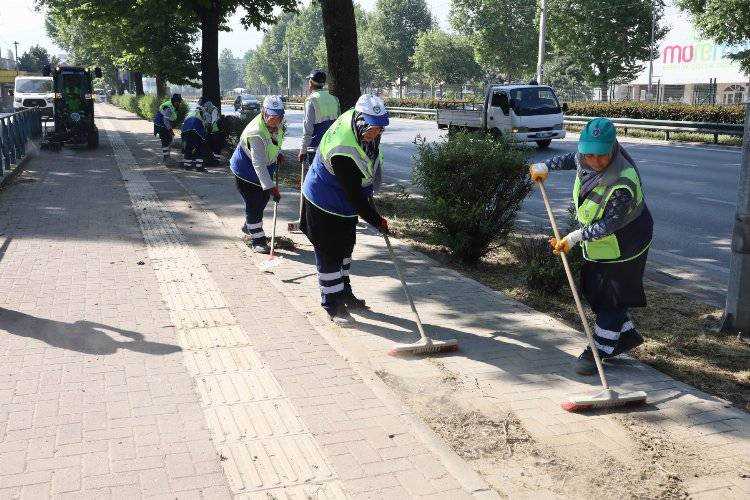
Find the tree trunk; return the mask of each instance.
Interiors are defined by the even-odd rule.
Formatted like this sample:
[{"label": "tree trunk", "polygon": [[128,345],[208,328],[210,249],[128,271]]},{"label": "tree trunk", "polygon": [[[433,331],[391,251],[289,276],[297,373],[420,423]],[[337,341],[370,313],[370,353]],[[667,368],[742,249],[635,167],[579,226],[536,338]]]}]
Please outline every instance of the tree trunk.
[{"label": "tree trunk", "polygon": [[609,84],[608,79],[604,78],[604,79],[600,81],[600,83],[601,101],[604,102],[608,101]]},{"label": "tree trunk", "polygon": [[131,80],[135,87],[135,93],[137,96],[141,96],[145,94],[143,87],[143,77],[141,72],[131,72]]},{"label": "tree trunk", "polygon": [[201,37],[202,41],[201,50],[201,75],[203,96],[211,100],[217,107],[221,107],[218,60],[218,39],[220,4],[220,0],[210,0],[209,7],[199,7],[198,12],[201,22]]},{"label": "tree trunk", "polygon": [[156,89],[157,95],[159,98],[163,98],[167,95],[167,91],[166,82],[161,76],[156,76]]},{"label": "tree trunk", "polygon": [[327,52],[327,59],[329,71],[328,80],[331,93],[339,98],[342,111],[353,107],[360,95],[360,83],[356,25],[352,0],[320,0]]}]

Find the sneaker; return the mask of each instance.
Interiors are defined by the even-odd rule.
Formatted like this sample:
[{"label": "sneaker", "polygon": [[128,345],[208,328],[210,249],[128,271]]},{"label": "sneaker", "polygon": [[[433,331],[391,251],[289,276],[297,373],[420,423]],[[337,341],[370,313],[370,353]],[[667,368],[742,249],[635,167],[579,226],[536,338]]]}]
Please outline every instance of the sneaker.
[{"label": "sneaker", "polygon": [[629,351],[642,344],[644,341],[643,337],[634,329],[622,333],[614,350],[611,356],[616,356]]},{"label": "sneaker", "polygon": [[344,304],[339,304],[333,312],[327,311],[329,315],[329,319],[335,324],[342,326],[351,325],[354,321],[354,319],[348,311]]},{"label": "sneaker", "polygon": [[352,292],[348,294],[343,297],[343,302],[347,308],[352,310],[363,309],[368,309],[365,300],[357,298]]},{"label": "sneaker", "polygon": [[251,247],[254,253],[265,254],[270,254],[270,247],[265,243],[253,243]]}]

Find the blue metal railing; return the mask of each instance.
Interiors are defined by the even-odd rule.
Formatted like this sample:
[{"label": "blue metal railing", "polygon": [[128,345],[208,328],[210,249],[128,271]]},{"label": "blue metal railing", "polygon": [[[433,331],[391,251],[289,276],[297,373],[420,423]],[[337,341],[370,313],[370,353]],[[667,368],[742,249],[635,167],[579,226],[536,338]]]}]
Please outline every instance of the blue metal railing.
[{"label": "blue metal railing", "polygon": [[28,142],[32,139],[41,137],[42,133],[41,113],[38,109],[32,108],[0,117],[0,175],[4,176],[8,172],[13,169],[13,165],[18,165],[26,155]]}]

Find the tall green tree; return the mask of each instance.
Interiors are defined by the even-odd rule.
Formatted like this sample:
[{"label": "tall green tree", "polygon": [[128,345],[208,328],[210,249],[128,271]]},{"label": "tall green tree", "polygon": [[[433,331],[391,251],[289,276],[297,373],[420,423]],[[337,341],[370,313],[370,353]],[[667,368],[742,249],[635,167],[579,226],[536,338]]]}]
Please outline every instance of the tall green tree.
[{"label": "tall green tree", "polygon": [[31,47],[20,56],[18,62],[20,70],[35,73],[41,73],[44,66],[49,64],[52,65],[56,64],[58,61],[56,57],[51,57],[46,49],[38,45],[35,45]]},{"label": "tall green tree", "polygon": [[468,81],[482,76],[481,70],[474,57],[474,50],[466,39],[460,37],[447,34],[438,28],[434,28],[420,34],[418,38],[413,58],[414,68],[423,81],[430,84],[433,88],[442,84],[455,85],[462,85]]},{"label": "tall green tree", "polygon": [[[602,99],[606,100],[610,83],[622,83],[632,80],[644,68],[644,62],[657,57],[650,50],[650,40],[652,16],[658,21],[661,17],[661,10],[654,13],[653,9],[659,9],[652,0],[633,0],[620,4],[615,8],[609,8],[599,0],[548,0],[548,28],[549,39],[554,50],[568,54],[583,73],[589,83],[601,89]],[[657,42],[663,38],[668,30],[658,25],[655,30],[655,38]]]},{"label": "tall green tree", "polygon": [[219,65],[220,87],[223,92],[224,92],[237,87],[241,84],[241,74],[237,73],[238,63],[230,49],[224,49],[219,56]]},{"label": "tall green tree", "polygon": [[703,35],[714,40],[719,43],[737,47],[727,56],[739,62],[744,72],[750,75],[750,2],[746,0],[678,0],[677,5],[682,9],[689,12],[693,17],[695,25]]},{"label": "tall green tree", "polygon": [[458,33],[467,33],[476,55],[477,60],[488,77],[494,79],[501,78],[507,81],[526,77],[532,73],[536,63],[537,51],[538,29],[535,22],[536,10],[536,2],[527,1],[523,2],[512,0],[451,0],[450,23]]},{"label": "tall green tree", "polygon": [[378,0],[370,19],[368,31],[368,43],[371,50],[368,54],[380,73],[392,81],[399,80],[399,96],[403,96],[403,87],[405,79],[412,71],[412,59],[416,46],[418,36],[433,27],[433,19],[425,0]]}]

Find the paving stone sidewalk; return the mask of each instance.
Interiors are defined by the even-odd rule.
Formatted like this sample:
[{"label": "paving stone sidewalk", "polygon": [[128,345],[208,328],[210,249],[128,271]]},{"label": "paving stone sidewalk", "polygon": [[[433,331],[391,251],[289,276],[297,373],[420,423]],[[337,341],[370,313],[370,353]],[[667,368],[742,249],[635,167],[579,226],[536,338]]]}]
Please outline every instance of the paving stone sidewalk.
[{"label": "paving stone sidewalk", "polygon": [[[638,444],[615,416],[607,413],[589,416],[564,412],[558,405],[567,395],[595,390],[598,379],[578,376],[572,371],[572,363],[584,342],[581,334],[552,319],[397,244],[397,250],[426,327],[439,338],[458,338],[462,351],[435,361],[394,359],[385,354],[392,343],[416,340],[411,314],[380,236],[364,228],[360,229],[352,270],[355,291],[371,305],[371,310],[357,316],[357,328],[344,330],[329,325],[320,310],[312,248],[303,236],[286,234],[286,222],[295,219],[297,196],[289,190],[281,202],[279,231],[295,240],[296,250],[285,254],[285,264],[276,270],[273,284],[341,353],[370,373],[385,372],[427,379],[441,375],[446,370],[476,389],[461,396],[481,407],[491,403],[511,408],[534,438],[554,447],[567,456],[599,450],[613,456],[637,460]],[[712,465],[686,482],[685,489],[692,497],[744,498],[750,496],[750,414],[629,358],[607,365],[610,384],[626,389],[647,391],[650,404],[630,416],[675,441],[699,449]],[[204,229],[198,223],[201,213],[215,219],[218,230],[228,238],[237,235],[244,216],[231,177],[219,170],[204,175],[175,173],[181,187],[168,188],[165,180],[163,197],[186,188],[189,192],[184,199],[191,204],[191,211],[179,213],[187,228],[192,226],[197,243]],[[155,141],[145,140],[144,160],[157,152]],[[266,232],[270,234],[270,217],[265,217]],[[148,131],[145,122],[139,130]]]},{"label": "paving stone sidewalk", "polygon": [[0,277],[2,304],[0,318],[0,498],[90,497],[241,498],[443,498],[496,497],[484,481],[426,428],[385,387],[339,353],[261,273],[235,236],[228,237],[217,218],[191,207],[180,179],[154,164],[146,147],[153,136],[143,132],[143,122],[109,105],[98,108],[102,147],[98,150],[40,154],[27,165],[27,173],[0,195]]}]

